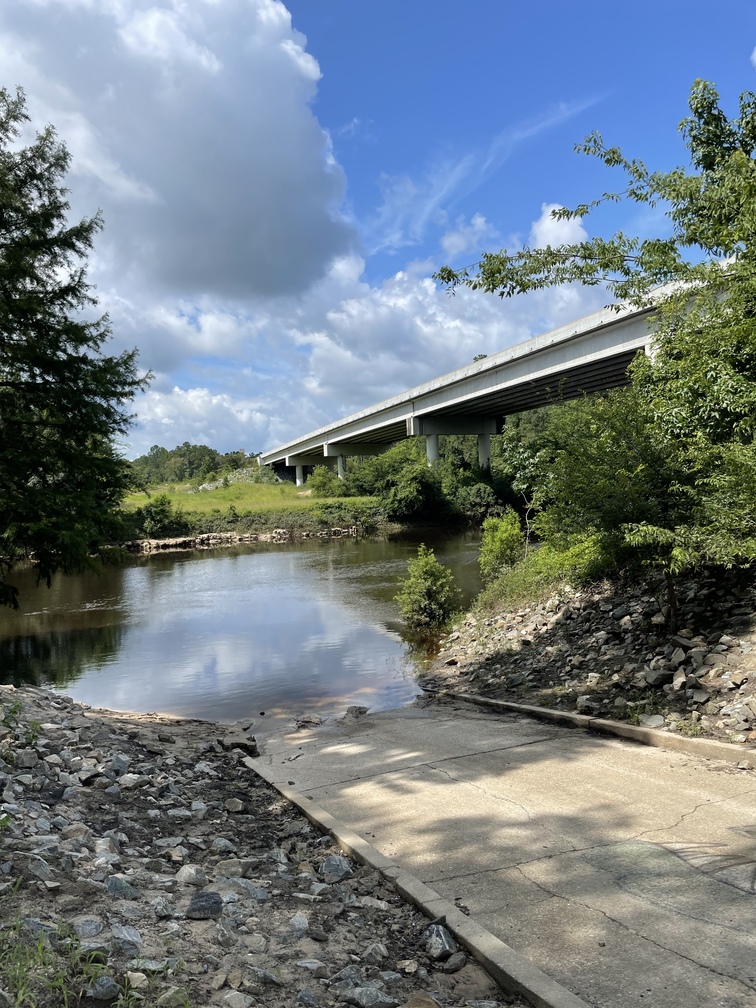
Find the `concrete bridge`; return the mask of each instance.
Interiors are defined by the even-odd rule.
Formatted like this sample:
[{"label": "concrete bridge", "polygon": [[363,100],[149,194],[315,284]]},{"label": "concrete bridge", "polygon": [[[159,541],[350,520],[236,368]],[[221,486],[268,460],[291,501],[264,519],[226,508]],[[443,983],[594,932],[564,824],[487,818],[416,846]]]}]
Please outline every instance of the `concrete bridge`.
[{"label": "concrete bridge", "polygon": [[336,465],[339,476],[344,474],[346,457],[379,454],[403,438],[424,434],[429,465],[439,458],[438,436],[448,434],[476,434],[480,466],[486,468],[490,463],[490,436],[500,431],[505,417],[515,413],[628,384],[627,368],[636,354],[649,348],[651,330],[649,319],[652,309],[605,309],[509,348],[413,388],[261,454],[260,464],[295,466],[297,486],[304,482],[304,467],[315,465]]}]

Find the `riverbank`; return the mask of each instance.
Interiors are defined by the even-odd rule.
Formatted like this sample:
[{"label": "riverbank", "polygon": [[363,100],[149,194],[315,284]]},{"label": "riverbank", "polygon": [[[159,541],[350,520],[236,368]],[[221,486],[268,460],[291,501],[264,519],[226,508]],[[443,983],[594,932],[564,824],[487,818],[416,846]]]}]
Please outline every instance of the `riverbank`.
[{"label": "riverbank", "polygon": [[120,545],[129,552],[143,554],[176,550],[199,549],[211,549],[243,543],[265,542],[270,543],[288,543],[295,539],[307,540],[312,538],[325,539],[356,538],[360,529],[354,525],[346,528],[336,527],[317,531],[276,528],[269,532],[254,533],[217,532],[160,539],[138,539],[124,542]]},{"label": "riverbank", "polygon": [[511,1002],[464,953],[441,947],[428,921],[402,901],[389,881],[348,859],[254,771],[256,746],[247,721],[233,725],[91,709],[40,689],[0,686],[0,919],[0,1005],[70,1005],[223,1006],[231,1008],[356,1005],[366,1008],[456,1008],[467,1005],[491,1008]]},{"label": "riverbank", "polygon": [[752,749],[756,743],[756,589],[752,577],[734,574],[702,577],[679,585],[679,631],[668,633],[659,601],[647,584],[630,581],[608,582],[584,590],[563,586],[543,601],[486,612],[474,609],[442,640],[438,658],[420,684],[620,720],[692,736],[710,737]]}]

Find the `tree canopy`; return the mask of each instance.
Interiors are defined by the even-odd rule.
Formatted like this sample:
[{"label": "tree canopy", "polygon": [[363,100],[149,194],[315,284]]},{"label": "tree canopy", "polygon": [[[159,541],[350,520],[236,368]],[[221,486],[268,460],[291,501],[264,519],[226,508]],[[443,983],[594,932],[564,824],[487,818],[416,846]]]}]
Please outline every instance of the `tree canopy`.
[{"label": "tree canopy", "polygon": [[26,147],[18,142],[28,118],[22,91],[13,94],[2,88],[0,98],[0,444],[0,603],[15,605],[17,592],[7,579],[16,562],[30,557],[43,580],[59,569],[68,571],[92,564],[94,556],[113,535],[117,520],[116,507],[130,484],[130,469],[119,453],[116,440],[131,424],[127,406],[146,380],[137,373],[136,350],[108,356],[102,349],[111,334],[107,317],[95,314],[96,301],[86,277],[84,261],[102,224],[99,214],[71,224],[64,180],[71,158],[51,126],[43,128]]},{"label": "tree canopy", "polygon": [[[540,528],[609,531],[621,536],[625,545],[669,575],[704,561],[728,565],[750,562],[756,555],[756,223],[756,96],[749,91],[740,96],[738,116],[727,118],[713,84],[696,80],[689,98],[690,114],[678,126],[690,155],[689,166],[654,172],[594,134],[576,149],[623,173],[625,185],[574,208],[555,210],[556,217],[584,220],[601,204],[623,200],[664,210],[668,223],[666,234],[643,239],[622,233],[562,245],[485,253],[477,265],[459,270],[444,266],[436,277],[452,291],[459,284],[505,297],[567,283],[604,285],[616,303],[652,307],[653,353],[631,366],[632,390],[558,413],[541,445],[540,467],[548,471],[535,494],[544,511]],[[531,457],[532,483],[537,477]]]}]

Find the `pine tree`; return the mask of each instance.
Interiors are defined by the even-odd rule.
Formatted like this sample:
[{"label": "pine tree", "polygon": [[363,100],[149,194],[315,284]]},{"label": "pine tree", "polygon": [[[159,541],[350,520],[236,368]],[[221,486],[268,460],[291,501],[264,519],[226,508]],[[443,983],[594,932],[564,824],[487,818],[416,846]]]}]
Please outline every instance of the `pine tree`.
[{"label": "pine tree", "polygon": [[116,440],[131,424],[125,407],[147,380],[137,374],[135,350],[110,357],[101,349],[112,333],[106,316],[93,317],[96,304],[83,263],[102,224],[99,214],[72,224],[68,219],[67,189],[62,185],[71,157],[49,125],[24,147],[18,141],[28,117],[23,91],[13,95],[3,88],[0,92],[0,604],[17,606],[17,591],[7,580],[18,560],[32,559],[39,578],[48,582],[56,570],[70,571],[93,565],[102,546],[113,533],[117,507],[129,485],[129,467],[116,450]]}]

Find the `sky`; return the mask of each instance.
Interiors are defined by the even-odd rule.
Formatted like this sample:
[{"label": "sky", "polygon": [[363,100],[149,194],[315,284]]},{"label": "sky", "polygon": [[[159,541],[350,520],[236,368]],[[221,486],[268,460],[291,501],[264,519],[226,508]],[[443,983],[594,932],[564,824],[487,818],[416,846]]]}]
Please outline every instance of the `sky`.
[{"label": "sky", "polygon": [[154,374],[148,390],[134,401],[136,421],[122,449],[131,458],[157,444],[204,443],[223,451],[268,449],[410,387],[603,307],[607,297],[598,289],[562,288],[508,300],[462,289],[452,298],[431,279],[440,265],[473,265],[484,251],[543,245],[621,229],[643,236],[665,232],[664,212],[617,204],[581,222],[553,220],[551,209],[588,201],[622,180],[572,148],[592,131],[663,171],[687,160],[677,128],[696,77],[715,82],[730,115],[742,90],[756,90],[756,4],[751,0],[639,0],[628,6],[588,0],[515,3],[504,0],[247,0],[4,0],[0,6],[0,87],[23,87],[34,127],[52,123],[73,157],[68,183],[73,218],[102,211],[105,226],[89,259],[89,279],[114,329],[108,352],[138,347],[140,366]]}]

